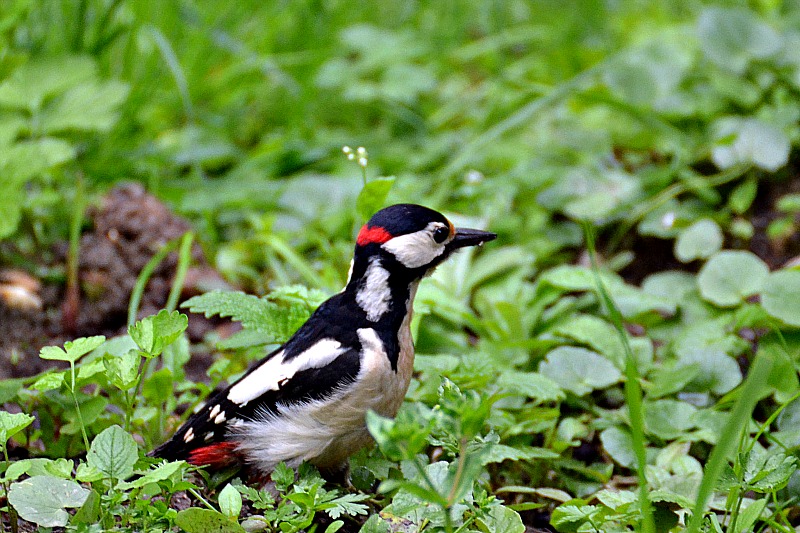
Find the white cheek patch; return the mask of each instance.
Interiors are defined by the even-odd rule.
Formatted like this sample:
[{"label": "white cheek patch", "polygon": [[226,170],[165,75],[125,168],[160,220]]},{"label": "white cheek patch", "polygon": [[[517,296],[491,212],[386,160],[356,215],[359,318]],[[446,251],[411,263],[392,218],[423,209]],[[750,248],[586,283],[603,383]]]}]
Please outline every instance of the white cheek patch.
[{"label": "white cheek patch", "polygon": [[281,384],[291,379],[298,371],[325,366],[346,351],[339,342],[332,339],[323,339],[289,361],[284,362],[284,352],[280,352],[263,364],[232,387],[228,393],[228,399],[233,403],[243,406],[270,390],[278,391]]},{"label": "white cheek patch", "polygon": [[360,283],[356,293],[356,302],[365,312],[369,321],[378,321],[391,307],[391,290],[388,283],[389,277],[389,272],[381,266],[380,258],[376,257],[371,257],[362,282]]},{"label": "white cheek patch", "polygon": [[382,245],[383,249],[393,254],[398,261],[408,268],[417,268],[428,264],[444,253],[445,248],[444,244],[439,244],[432,240],[432,230],[439,226],[432,223],[423,230],[393,238]]}]

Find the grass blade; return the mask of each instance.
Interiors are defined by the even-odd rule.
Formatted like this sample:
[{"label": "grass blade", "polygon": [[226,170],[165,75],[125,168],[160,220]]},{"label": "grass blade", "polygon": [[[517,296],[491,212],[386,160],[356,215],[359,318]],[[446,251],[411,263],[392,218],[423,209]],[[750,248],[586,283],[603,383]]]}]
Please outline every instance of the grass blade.
[{"label": "grass blade", "polygon": [[643,398],[636,362],[633,355],[624,326],[622,316],[606,289],[600,277],[595,248],[593,227],[588,223],[584,223],[583,228],[590,257],[598,295],[609,314],[610,320],[617,331],[623,344],[626,357],[624,390],[631,423],[631,433],[634,452],[636,456],[636,465],[639,482],[639,502],[642,519],[641,530],[645,533],[655,533],[655,526],[648,491],[646,472],[646,457],[644,431]]}]

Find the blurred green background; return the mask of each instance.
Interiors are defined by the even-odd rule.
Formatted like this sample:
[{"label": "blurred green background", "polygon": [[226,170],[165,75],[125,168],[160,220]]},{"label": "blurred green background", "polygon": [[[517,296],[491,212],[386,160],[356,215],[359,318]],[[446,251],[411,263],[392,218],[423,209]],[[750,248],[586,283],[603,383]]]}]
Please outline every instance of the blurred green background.
[{"label": "blurred green background", "polygon": [[[404,3],[319,1],[250,2],[98,0],[70,1],[1,0],[0,5],[0,211],[1,259],[23,265],[66,234],[79,178],[90,198],[120,180],[137,180],[193,222],[222,270],[263,291],[264,256],[249,243],[258,233],[287,232],[295,249],[326,264],[346,265],[355,220],[354,199],[361,187],[360,169],[340,154],[342,145],[365,146],[370,153],[368,176],[397,176],[388,202],[409,201],[479,218],[547,266],[560,260],[583,239],[575,220],[592,220],[609,236],[608,254],[635,248],[642,238],[673,239],[695,221],[709,216],[737,246],[780,244],[775,261],[786,260],[798,202],[789,200],[784,211],[756,224],[743,217],[763,188],[791,177],[790,155],[798,140],[798,91],[800,87],[800,6],[797,2],[597,1],[421,1]],[[342,274],[326,273],[319,283],[330,290],[343,282]]]}]

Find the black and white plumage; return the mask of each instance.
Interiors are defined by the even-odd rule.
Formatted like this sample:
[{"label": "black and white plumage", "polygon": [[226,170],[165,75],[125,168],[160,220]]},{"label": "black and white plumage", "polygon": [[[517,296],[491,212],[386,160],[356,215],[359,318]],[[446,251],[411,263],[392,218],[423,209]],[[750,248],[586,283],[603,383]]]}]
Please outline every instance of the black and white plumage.
[{"label": "black and white plumage", "polygon": [[349,280],[344,290],[324,302],[286,344],[266,356],[236,382],[216,393],[180,427],[173,437],[151,453],[169,459],[185,459],[194,464],[218,468],[239,462],[264,475],[282,460],[293,467],[306,460],[324,470],[337,470],[345,465],[349,456],[372,441],[365,425],[365,414],[369,409],[393,418],[404,400],[413,370],[414,349],[410,331],[413,300],[419,281],[459,248],[481,244],[497,237],[493,233],[468,229],[457,229],[440,213],[414,204],[399,204],[380,210],[359,232]]}]

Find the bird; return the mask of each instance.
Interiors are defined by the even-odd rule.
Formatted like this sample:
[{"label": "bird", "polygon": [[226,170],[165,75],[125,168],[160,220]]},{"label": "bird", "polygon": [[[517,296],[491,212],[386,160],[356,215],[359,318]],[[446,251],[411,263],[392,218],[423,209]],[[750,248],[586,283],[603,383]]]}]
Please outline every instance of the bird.
[{"label": "bird", "polygon": [[410,329],[414,298],[420,281],[460,248],[481,245],[498,237],[495,233],[470,228],[456,228],[442,213],[417,204],[396,204],[376,212],[358,232],[348,280],[343,290],[323,302],[287,342],[261,359],[239,379],[215,393],[181,425],[170,439],[151,452],[151,456],[187,462],[217,470],[235,466],[249,468],[254,476],[266,476],[281,462],[294,468],[305,461],[332,475],[347,469],[349,456],[372,443],[365,419],[369,409],[385,417],[394,417],[403,403],[413,373],[414,347]]}]

